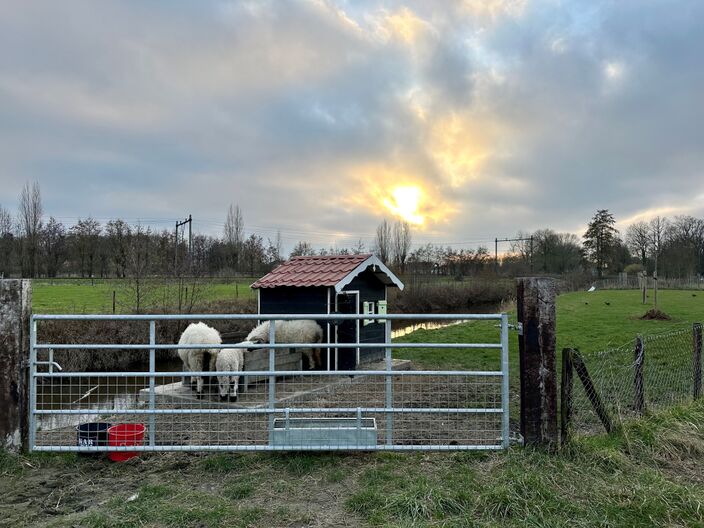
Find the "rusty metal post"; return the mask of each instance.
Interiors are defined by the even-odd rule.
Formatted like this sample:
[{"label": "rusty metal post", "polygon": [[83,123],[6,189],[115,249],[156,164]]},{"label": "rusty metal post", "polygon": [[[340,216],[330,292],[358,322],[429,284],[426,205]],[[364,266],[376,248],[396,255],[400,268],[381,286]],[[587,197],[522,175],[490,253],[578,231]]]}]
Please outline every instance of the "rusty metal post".
[{"label": "rusty metal post", "polygon": [[556,311],[555,307],[556,287],[555,280],[550,278],[520,278],[517,282],[517,302],[518,320],[522,327],[519,343],[521,401],[520,425],[525,445],[544,446],[552,449],[558,446],[556,351]]},{"label": "rusty metal post", "polygon": [[29,353],[29,335],[31,311],[31,280],[1,279],[0,285],[0,448],[16,451],[27,447],[29,429],[28,424],[29,379],[28,375]]}]

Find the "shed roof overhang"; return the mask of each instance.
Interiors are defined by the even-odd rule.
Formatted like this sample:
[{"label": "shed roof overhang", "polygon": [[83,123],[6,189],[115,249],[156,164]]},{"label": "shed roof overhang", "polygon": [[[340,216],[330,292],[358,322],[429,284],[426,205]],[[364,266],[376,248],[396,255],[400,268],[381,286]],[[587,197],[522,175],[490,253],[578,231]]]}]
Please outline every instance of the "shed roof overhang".
[{"label": "shed roof overhang", "polygon": [[371,267],[374,274],[381,282],[387,286],[397,287],[401,290],[404,290],[404,285],[401,281],[378,257],[372,255],[360,264],[334,286],[337,293],[339,293],[359,275]]}]

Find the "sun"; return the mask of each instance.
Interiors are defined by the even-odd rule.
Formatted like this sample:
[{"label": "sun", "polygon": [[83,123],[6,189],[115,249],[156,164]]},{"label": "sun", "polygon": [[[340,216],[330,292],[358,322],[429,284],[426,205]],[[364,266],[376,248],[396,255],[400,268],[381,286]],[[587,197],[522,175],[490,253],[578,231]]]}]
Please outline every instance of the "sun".
[{"label": "sun", "polygon": [[423,197],[423,193],[419,186],[398,186],[391,190],[390,197],[384,198],[383,202],[385,206],[391,213],[412,224],[421,225],[424,223],[424,216],[420,213],[420,208]]}]

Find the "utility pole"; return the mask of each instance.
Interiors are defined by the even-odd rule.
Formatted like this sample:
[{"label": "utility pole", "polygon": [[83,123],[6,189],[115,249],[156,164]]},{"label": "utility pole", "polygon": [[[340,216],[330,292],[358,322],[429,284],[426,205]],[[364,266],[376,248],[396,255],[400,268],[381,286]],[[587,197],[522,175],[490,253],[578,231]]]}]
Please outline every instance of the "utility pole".
[{"label": "utility pole", "polygon": [[175,267],[175,271],[178,267],[178,254],[179,236],[178,234],[179,228],[188,224],[188,244],[187,248],[188,254],[189,259],[190,259],[192,248],[192,217],[189,213],[189,217],[183,221],[177,221],[175,224],[175,259],[174,263]]},{"label": "utility pole", "polygon": [[192,253],[192,218],[191,214],[189,214],[188,221],[188,247],[189,261]]}]

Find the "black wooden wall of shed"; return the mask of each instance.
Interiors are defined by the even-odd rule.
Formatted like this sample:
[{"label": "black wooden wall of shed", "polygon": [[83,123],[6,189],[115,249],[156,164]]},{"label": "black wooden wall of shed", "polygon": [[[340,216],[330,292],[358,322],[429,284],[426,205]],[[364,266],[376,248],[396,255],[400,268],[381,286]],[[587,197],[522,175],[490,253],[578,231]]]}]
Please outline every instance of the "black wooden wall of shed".
[{"label": "black wooden wall of shed", "polygon": [[[263,288],[259,290],[260,314],[327,314],[328,304],[328,287],[287,287],[281,286],[273,288]],[[323,341],[331,342],[330,336],[327,335],[327,321],[317,320],[323,331]],[[326,349],[322,350],[323,367],[326,368]],[[334,302],[334,297],[331,297],[331,302]],[[331,336],[334,331],[331,326]]]}]

